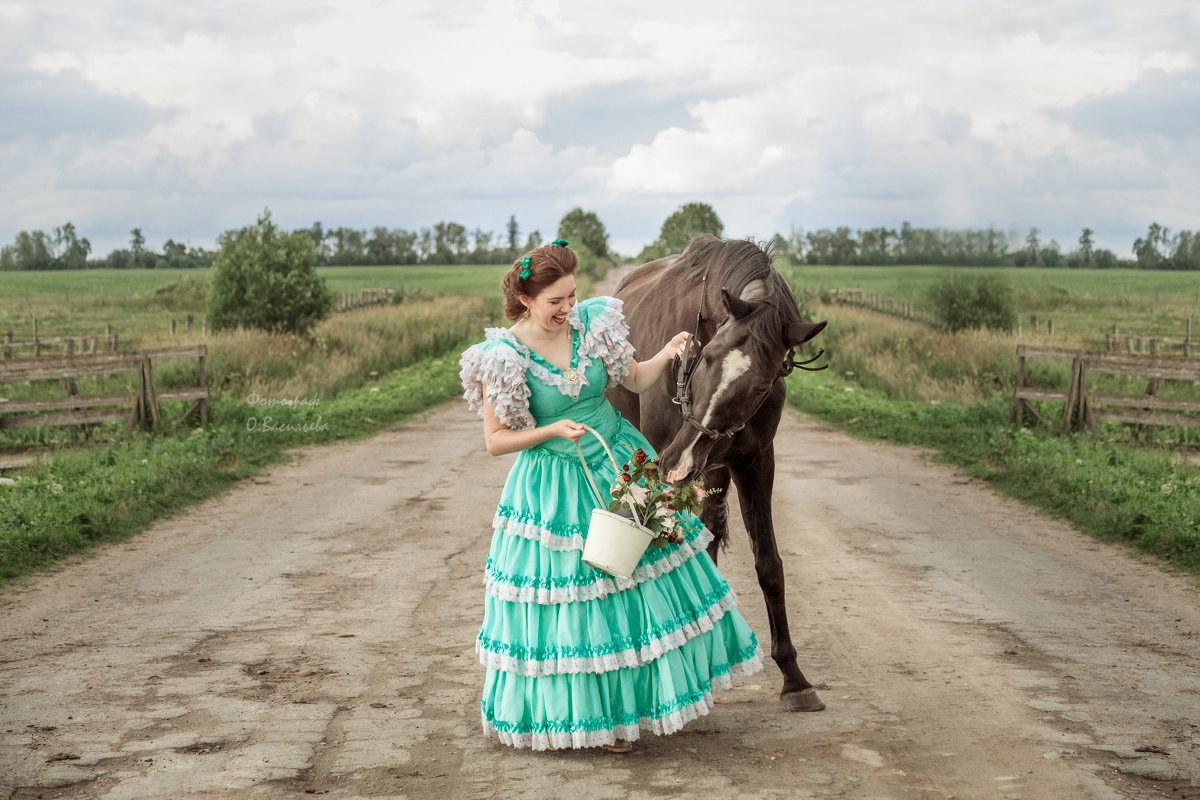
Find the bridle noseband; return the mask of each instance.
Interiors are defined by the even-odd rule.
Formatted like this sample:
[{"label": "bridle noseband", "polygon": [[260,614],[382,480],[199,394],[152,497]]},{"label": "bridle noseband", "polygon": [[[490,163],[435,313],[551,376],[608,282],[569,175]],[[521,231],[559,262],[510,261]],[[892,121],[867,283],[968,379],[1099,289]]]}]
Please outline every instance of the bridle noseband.
[{"label": "bridle noseband", "polygon": [[[704,289],[707,279],[707,273],[702,280],[701,307],[697,314],[695,330],[688,335],[683,353],[675,373],[676,391],[672,401],[680,407],[684,421],[694,427],[704,435],[712,439],[731,438],[741,431],[760,409],[771,392],[764,393],[751,411],[735,426],[722,430],[711,429],[696,418],[691,409],[690,385],[700,358],[699,352],[692,354],[693,344],[698,352],[701,345],[695,344],[703,319]],[[827,368],[828,364],[817,367],[807,367],[825,353],[823,349],[819,350],[815,356],[803,361],[795,361],[795,346],[789,348],[787,356],[772,383],[791,374],[796,367],[806,371],[819,371]]]}]

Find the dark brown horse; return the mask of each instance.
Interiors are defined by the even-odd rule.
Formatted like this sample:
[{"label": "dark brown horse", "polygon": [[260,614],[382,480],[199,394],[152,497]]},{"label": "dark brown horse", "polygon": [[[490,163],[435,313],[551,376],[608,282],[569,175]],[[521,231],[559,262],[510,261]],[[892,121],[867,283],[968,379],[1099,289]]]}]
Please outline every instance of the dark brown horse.
[{"label": "dark brown horse", "polygon": [[744,523],[750,537],[758,580],[766,601],[771,633],[771,654],[785,677],[780,699],[789,711],[820,711],[825,706],[799,668],[788,628],[784,591],[784,572],[774,533],[771,504],[775,468],[773,442],[785,402],[785,377],[796,364],[793,351],[819,333],[827,324],[803,322],[792,291],[772,265],[770,252],[749,241],[726,241],[706,235],[693,238],[682,253],[639,266],[618,284],[614,294],[623,300],[632,343],[641,357],[649,356],[679,330],[696,330],[696,339],[703,344],[699,357],[690,359],[688,378],[668,371],[658,385],[637,396],[619,386],[609,390],[610,399],[621,413],[641,430],[659,452],[664,472],[674,481],[703,477],[706,487],[723,490],[706,496],[701,519],[716,537],[708,549],[714,560],[728,537],[727,490],[731,481],[736,485]]}]

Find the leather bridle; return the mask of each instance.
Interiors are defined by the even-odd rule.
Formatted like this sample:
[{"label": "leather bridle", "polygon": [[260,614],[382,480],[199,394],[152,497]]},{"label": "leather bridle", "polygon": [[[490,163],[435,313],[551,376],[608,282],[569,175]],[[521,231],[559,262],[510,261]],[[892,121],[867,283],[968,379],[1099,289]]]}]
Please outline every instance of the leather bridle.
[{"label": "leather bridle", "polygon": [[[704,298],[706,294],[704,290],[707,279],[707,272],[701,282],[701,306],[698,312],[694,331],[689,333],[680,362],[675,371],[676,391],[672,401],[680,407],[684,421],[698,430],[704,435],[714,439],[731,438],[743,429],[759,410],[771,392],[764,393],[751,411],[736,425],[723,430],[717,430],[709,428],[696,418],[691,409],[690,385],[700,358],[700,344],[695,344],[703,319]],[[795,346],[789,348],[787,357],[776,376],[775,380],[788,376],[798,367],[806,371],[819,371],[827,368],[828,364],[817,367],[806,367],[824,354],[823,348],[811,358],[803,361],[795,361]],[[694,344],[697,352],[691,352]]]}]

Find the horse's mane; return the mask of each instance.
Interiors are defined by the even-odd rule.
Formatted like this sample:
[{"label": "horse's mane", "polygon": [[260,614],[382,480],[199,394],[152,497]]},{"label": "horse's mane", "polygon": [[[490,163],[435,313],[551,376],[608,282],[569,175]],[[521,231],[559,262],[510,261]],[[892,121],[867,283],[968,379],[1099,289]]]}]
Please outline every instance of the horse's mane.
[{"label": "horse's mane", "polygon": [[[770,244],[762,245],[750,240],[724,240],[708,234],[694,236],[670,269],[684,285],[696,286],[707,280],[710,297],[714,297],[721,286],[736,298],[752,281],[761,280],[766,288],[765,296],[750,301],[761,307],[752,315],[757,323],[750,327],[751,336],[768,349],[778,349],[780,332],[789,324],[803,321],[791,288],[773,266],[773,252]],[[709,314],[712,308],[710,299]]]}]

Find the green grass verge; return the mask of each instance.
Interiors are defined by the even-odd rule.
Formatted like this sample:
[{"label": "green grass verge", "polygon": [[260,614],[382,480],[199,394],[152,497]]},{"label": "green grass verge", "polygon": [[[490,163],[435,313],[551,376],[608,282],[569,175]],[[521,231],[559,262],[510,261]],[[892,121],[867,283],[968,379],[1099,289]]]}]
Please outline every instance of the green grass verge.
[{"label": "green grass verge", "polygon": [[1190,573],[1200,573],[1200,468],[1170,450],[1101,440],[1091,434],[1057,435],[1017,427],[1013,421],[1013,400],[1001,396],[977,405],[930,404],[889,400],[883,393],[855,387],[823,374],[803,375],[792,382],[789,401],[796,408],[862,438],[937,449],[937,459],[957,466],[969,475],[987,480],[999,490],[1072,523],[1077,528],[1101,540],[1125,543]]},{"label": "green grass verge", "polygon": [[275,402],[298,398],[263,398],[247,403],[247,398],[218,395],[212,401],[213,421],[208,428],[178,435],[138,435],[116,443],[57,451],[48,463],[21,471],[0,485],[0,581],[6,582],[48,567],[67,555],[82,551],[99,542],[126,540],[154,522],[224,490],[235,480],[253,475],[266,465],[287,459],[287,449],[366,437],[460,393],[457,354],[470,343],[464,342],[443,356],[424,360],[382,377],[377,383],[344,391],[331,400],[286,405]]}]

